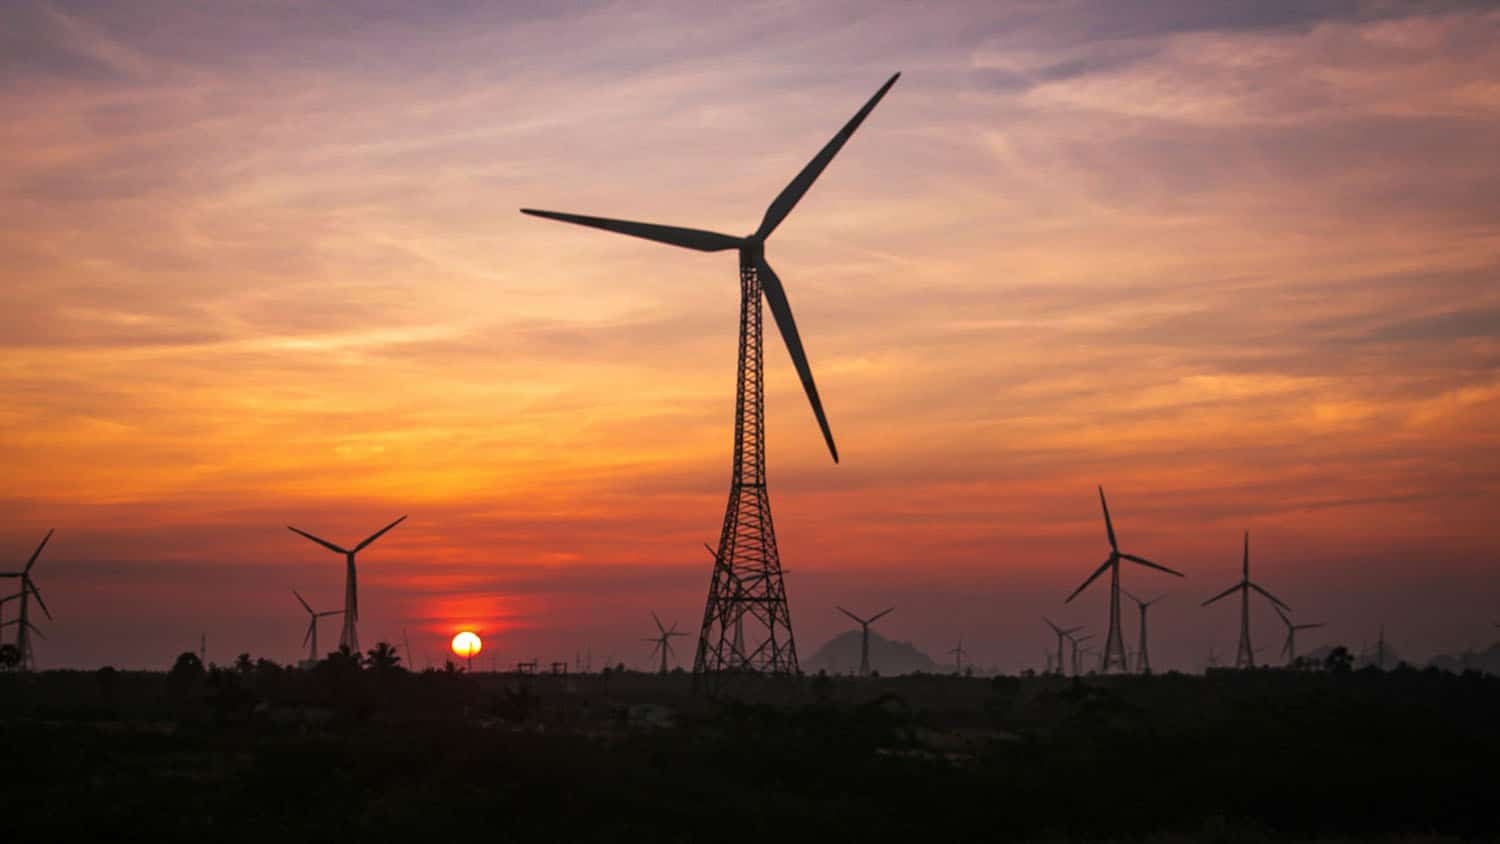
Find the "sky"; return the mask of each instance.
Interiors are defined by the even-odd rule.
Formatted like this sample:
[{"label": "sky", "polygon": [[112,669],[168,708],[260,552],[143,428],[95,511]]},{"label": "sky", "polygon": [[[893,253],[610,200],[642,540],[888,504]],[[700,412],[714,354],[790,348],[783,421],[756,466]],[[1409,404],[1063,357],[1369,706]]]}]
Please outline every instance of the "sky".
[{"label": "sky", "polygon": [[[1500,57],[1500,13],[1482,3],[918,2],[579,2],[17,2],[0,9],[0,274],[0,569],[20,566],[49,528],[58,531],[34,573],[53,616],[35,650],[41,667],[163,667],[206,635],[209,659],[296,659],[306,620],[290,589],[326,610],[342,603],[342,560],[285,530],[288,524],[349,544],[405,513],[410,518],[361,555],[361,639],[411,640],[415,665],[437,661],[458,628],[479,629],[496,664],[592,657],[649,665],[650,611],[697,631],[730,474],[738,296],[734,253],[706,255],[523,216],[523,205],[748,233],[780,189],[893,71],[904,75],[766,247],[793,305],[843,462],[832,464],[779,339],[766,348],[768,475],[792,615],[803,657],[850,625],[834,604],[865,614],[896,606],[875,629],[940,657],[960,639],[979,666],[1037,668],[1053,641],[1040,616],[1103,631],[1107,589],[1064,599],[1108,554],[1095,485],[1107,491],[1122,548],[1184,571],[1185,580],[1130,566],[1124,586],[1152,598],[1152,660],[1160,671],[1233,655],[1236,604],[1198,605],[1237,580],[1242,530],[1250,531],[1253,577],[1309,621],[1329,622],[1298,646],[1387,640],[1412,659],[1488,644],[1500,619],[1496,503],[1500,487]],[[1275,659],[1281,623],[1260,603],[1252,618],[1261,659]]]}]

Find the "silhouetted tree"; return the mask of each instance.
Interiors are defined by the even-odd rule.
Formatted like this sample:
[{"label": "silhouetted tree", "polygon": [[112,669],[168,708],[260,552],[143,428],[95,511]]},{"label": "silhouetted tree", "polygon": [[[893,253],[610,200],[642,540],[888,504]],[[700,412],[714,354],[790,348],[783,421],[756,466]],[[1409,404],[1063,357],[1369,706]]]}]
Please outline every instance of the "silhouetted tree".
[{"label": "silhouetted tree", "polygon": [[1346,646],[1338,646],[1328,653],[1324,661],[1324,668],[1331,673],[1341,674],[1350,672],[1353,664],[1353,657]]},{"label": "silhouetted tree", "polygon": [[203,665],[197,654],[189,651],[179,654],[169,674],[169,679],[184,680],[194,680],[202,677],[206,673]]},{"label": "silhouetted tree", "polygon": [[368,650],[366,663],[368,667],[377,672],[384,673],[394,670],[399,667],[400,658],[395,647],[386,642],[378,642],[375,647]]},{"label": "silhouetted tree", "polygon": [[248,676],[253,671],[254,665],[251,655],[247,652],[243,652],[237,656],[234,665],[235,671],[244,676]]},{"label": "silhouetted tree", "polygon": [[20,650],[13,644],[0,645],[0,669],[12,670],[19,666],[20,662]]},{"label": "silhouetted tree", "polygon": [[341,669],[350,669],[357,670],[363,667],[363,659],[361,655],[353,651],[346,645],[340,645],[339,649],[328,654],[322,663]]}]

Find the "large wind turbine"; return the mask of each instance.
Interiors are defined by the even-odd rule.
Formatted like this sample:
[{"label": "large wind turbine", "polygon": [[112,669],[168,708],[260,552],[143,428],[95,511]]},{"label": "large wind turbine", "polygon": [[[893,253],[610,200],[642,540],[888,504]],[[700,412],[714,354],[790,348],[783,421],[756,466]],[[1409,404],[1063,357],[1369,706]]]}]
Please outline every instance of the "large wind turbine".
[{"label": "large wind turbine", "polygon": [[1249,574],[1248,532],[1245,530],[1242,569],[1242,580],[1219,594],[1203,602],[1202,606],[1207,606],[1237,591],[1241,592],[1241,627],[1235,664],[1235,668],[1254,668],[1254,651],[1251,645],[1250,625],[1248,604],[1250,589],[1259,592],[1276,606],[1288,610],[1292,609],[1281,600],[1250,580]]},{"label": "large wind turbine", "polygon": [[291,526],[287,529],[346,557],[346,583],[344,617],[340,640],[340,648],[345,647],[358,656],[360,650],[357,632],[358,607],[356,567],[356,554],[370,545],[387,532],[405,520],[408,516],[404,515],[356,545],[352,550],[341,547],[311,534]]},{"label": "large wind turbine", "polygon": [[314,610],[296,590],[292,590],[295,597],[309,614],[310,620],[303,644],[310,645],[308,659],[311,663],[319,660],[317,625],[318,619],[329,616],[345,614],[345,610],[341,610],[318,612]]},{"label": "large wind turbine", "polygon": [[668,674],[668,662],[671,651],[670,638],[688,635],[678,631],[676,622],[669,628],[664,627],[656,613],[652,610],[651,614],[658,630],[658,636],[645,638],[644,641],[651,642],[655,645],[652,652],[653,656],[660,652],[660,661],[659,674]]},{"label": "large wind turbine", "polygon": [[[522,213],[596,228],[702,252],[738,251],[741,294],[739,354],[734,456],[729,497],[694,663],[694,674],[743,669],[795,675],[799,669],[766,485],[763,376],[762,297],[769,306],[834,462],[839,457],[783,284],[765,258],[765,243],[900,76],[894,74],[799,173],[769,205],[758,228],[744,237],[688,228],[529,209]],[[749,645],[749,651],[734,646],[732,636],[747,614],[757,623],[759,641]]]},{"label": "large wind turbine", "polygon": [[1294,665],[1296,661],[1296,633],[1301,630],[1314,629],[1324,627],[1327,623],[1316,623],[1294,624],[1288,615],[1283,611],[1281,607],[1273,604],[1273,608],[1286,626],[1287,634],[1281,654],[1287,658],[1287,665]]},{"label": "large wind turbine", "polygon": [[1101,662],[1100,673],[1107,673],[1113,668],[1128,672],[1128,665],[1120,625],[1120,560],[1126,560],[1180,577],[1184,576],[1179,572],[1136,555],[1120,552],[1103,490],[1100,485],[1099,494],[1111,550],[1105,562],[1066,599],[1065,603],[1070,602],[1089,585],[1107,570],[1111,572],[1109,607],[1109,624]]},{"label": "large wind turbine", "polygon": [[1136,673],[1145,674],[1151,673],[1148,649],[1147,622],[1147,611],[1150,606],[1161,600],[1164,596],[1159,596],[1148,601],[1143,601],[1128,591],[1122,589],[1123,593],[1138,605],[1139,613],[1139,635],[1136,664]]},{"label": "large wind turbine", "polygon": [[33,632],[46,639],[29,619],[29,600],[33,596],[50,621],[52,616],[31,576],[31,571],[54,532],[49,530],[22,570],[14,572],[0,573],[0,577],[20,579],[21,588],[18,594],[19,606],[17,618],[0,626],[16,626],[15,644],[19,653],[19,668],[24,671],[33,668],[34,660],[30,637]]},{"label": "large wind turbine", "polygon": [[892,611],[894,607],[888,608],[874,615],[866,620],[841,607],[836,608],[861,626],[861,650],[859,676],[864,677],[870,676],[869,651],[869,645],[870,625]]},{"label": "large wind turbine", "polygon": [[1064,658],[1064,650],[1063,646],[1064,638],[1083,629],[1080,625],[1070,628],[1061,628],[1046,617],[1043,617],[1044,622],[1050,627],[1057,636],[1056,672],[1059,676],[1066,673]]}]

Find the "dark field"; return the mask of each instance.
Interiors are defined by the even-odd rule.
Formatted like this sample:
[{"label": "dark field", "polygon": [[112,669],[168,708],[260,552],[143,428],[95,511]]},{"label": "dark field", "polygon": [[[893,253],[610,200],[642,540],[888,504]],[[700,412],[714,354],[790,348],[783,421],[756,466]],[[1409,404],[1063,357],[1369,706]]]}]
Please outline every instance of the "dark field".
[{"label": "dark field", "polygon": [[1105,679],[909,677],[749,682],[694,696],[689,676],[619,673],[562,678],[359,669],[324,663],[314,672],[259,666],[207,673],[55,672],[0,676],[0,748],[6,840],[203,840],[207,841],[466,840],[462,835],[525,841],[1066,840],[1456,839],[1500,837],[1494,802],[1500,756],[1500,679],[1419,671],[1290,672],[1273,670]]}]

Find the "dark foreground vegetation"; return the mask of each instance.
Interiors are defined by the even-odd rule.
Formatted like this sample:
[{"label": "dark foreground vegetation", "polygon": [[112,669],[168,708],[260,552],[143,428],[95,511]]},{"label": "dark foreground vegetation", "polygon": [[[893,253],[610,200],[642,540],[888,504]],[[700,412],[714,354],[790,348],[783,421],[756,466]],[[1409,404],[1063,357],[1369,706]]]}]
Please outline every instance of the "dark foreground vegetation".
[{"label": "dark foreground vegetation", "polygon": [[1500,837],[1494,796],[1500,783],[1500,679],[1429,671],[1259,671],[1110,679],[914,676],[859,681],[812,676],[795,683],[741,682],[695,696],[688,676],[621,672],[569,677],[405,672],[389,658],[364,664],[344,654],[302,671],[244,659],[236,667],[206,671],[186,654],[171,674],[102,671],[0,675],[0,756],[5,769],[0,803],[6,840],[259,841],[403,840],[627,841],[1072,840],[1451,839]]}]

